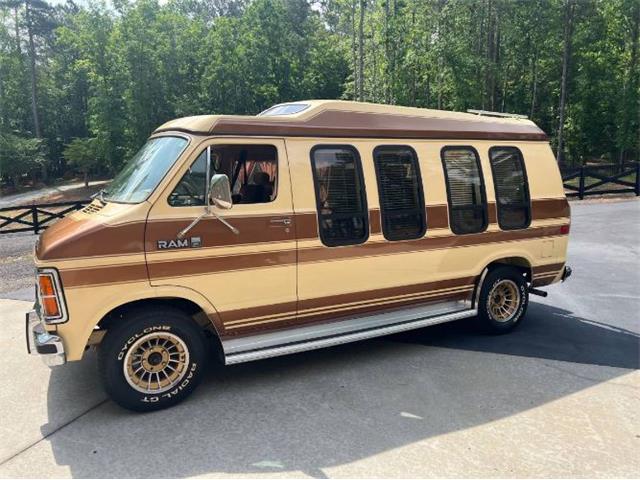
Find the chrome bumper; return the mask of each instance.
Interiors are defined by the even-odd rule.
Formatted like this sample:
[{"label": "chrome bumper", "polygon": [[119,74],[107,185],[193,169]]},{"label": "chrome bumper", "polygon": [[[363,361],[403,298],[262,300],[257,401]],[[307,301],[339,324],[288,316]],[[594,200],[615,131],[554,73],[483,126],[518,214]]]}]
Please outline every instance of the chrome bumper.
[{"label": "chrome bumper", "polygon": [[36,355],[40,355],[44,363],[49,366],[56,366],[66,363],[66,357],[62,340],[59,336],[51,334],[46,331],[43,321],[40,319],[36,310],[31,310],[26,315],[26,327],[27,349],[29,354]]}]

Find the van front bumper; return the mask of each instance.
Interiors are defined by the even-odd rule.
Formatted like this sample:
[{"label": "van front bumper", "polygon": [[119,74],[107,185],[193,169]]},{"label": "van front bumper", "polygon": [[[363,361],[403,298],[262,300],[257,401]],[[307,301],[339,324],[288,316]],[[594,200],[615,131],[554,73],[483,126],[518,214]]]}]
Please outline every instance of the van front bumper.
[{"label": "van front bumper", "polygon": [[35,355],[40,355],[44,363],[49,366],[54,366],[61,365],[66,363],[66,357],[62,340],[59,336],[47,332],[44,324],[36,310],[32,310],[26,313],[26,336],[28,353]]}]

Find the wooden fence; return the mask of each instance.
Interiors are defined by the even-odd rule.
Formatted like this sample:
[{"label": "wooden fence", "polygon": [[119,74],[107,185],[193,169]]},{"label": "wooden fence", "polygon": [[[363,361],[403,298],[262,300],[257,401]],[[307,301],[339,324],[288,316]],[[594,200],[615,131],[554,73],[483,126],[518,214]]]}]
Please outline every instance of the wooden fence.
[{"label": "wooden fence", "polygon": [[48,227],[53,221],[57,220],[74,211],[84,208],[91,200],[83,200],[85,201],[64,202],[28,205],[17,207],[10,207],[0,208],[0,234],[24,232],[32,232],[37,234]]},{"label": "wooden fence", "polygon": [[584,165],[570,170],[564,171],[562,177],[565,190],[568,190],[567,196],[582,199],[586,196],[631,193],[635,193],[636,196],[640,196],[640,162],[631,162],[633,163],[616,164]]}]

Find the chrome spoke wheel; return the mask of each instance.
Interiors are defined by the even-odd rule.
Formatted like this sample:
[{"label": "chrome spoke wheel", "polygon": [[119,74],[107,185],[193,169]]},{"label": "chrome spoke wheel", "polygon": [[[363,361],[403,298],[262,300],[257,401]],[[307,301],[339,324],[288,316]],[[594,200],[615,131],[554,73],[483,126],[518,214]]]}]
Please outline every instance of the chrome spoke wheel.
[{"label": "chrome spoke wheel", "polygon": [[496,283],[489,292],[487,300],[487,308],[494,320],[498,322],[508,322],[516,315],[520,302],[520,294],[517,284],[511,280],[505,279]]},{"label": "chrome spoke wheel", "polygon": [[189,351],[184,341],[176,335],[166,332],[155,332],[144,335],[135,342],[127,352],[123,364],[124,376],[131,387],[140,392],[147,394],[158,394],[169,390],[178,385],[186,373],[189,362]]}]

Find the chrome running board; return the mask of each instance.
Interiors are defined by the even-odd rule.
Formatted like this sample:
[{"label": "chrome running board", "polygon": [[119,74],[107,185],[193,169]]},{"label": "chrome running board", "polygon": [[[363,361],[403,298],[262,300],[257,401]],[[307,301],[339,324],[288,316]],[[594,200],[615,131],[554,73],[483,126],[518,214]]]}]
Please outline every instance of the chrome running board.
[{"label": "chrome running board", "polygon": [[338,345],[378,337],[476,316],[478,310],[469,308],[469,302],[447,302],[440,304],[413,308],[394,312],[378,314],[319,325],[301,327],[247,337],[230,339],[222,342],[225,358],[225,364],[235,364],[295,353]]}]

